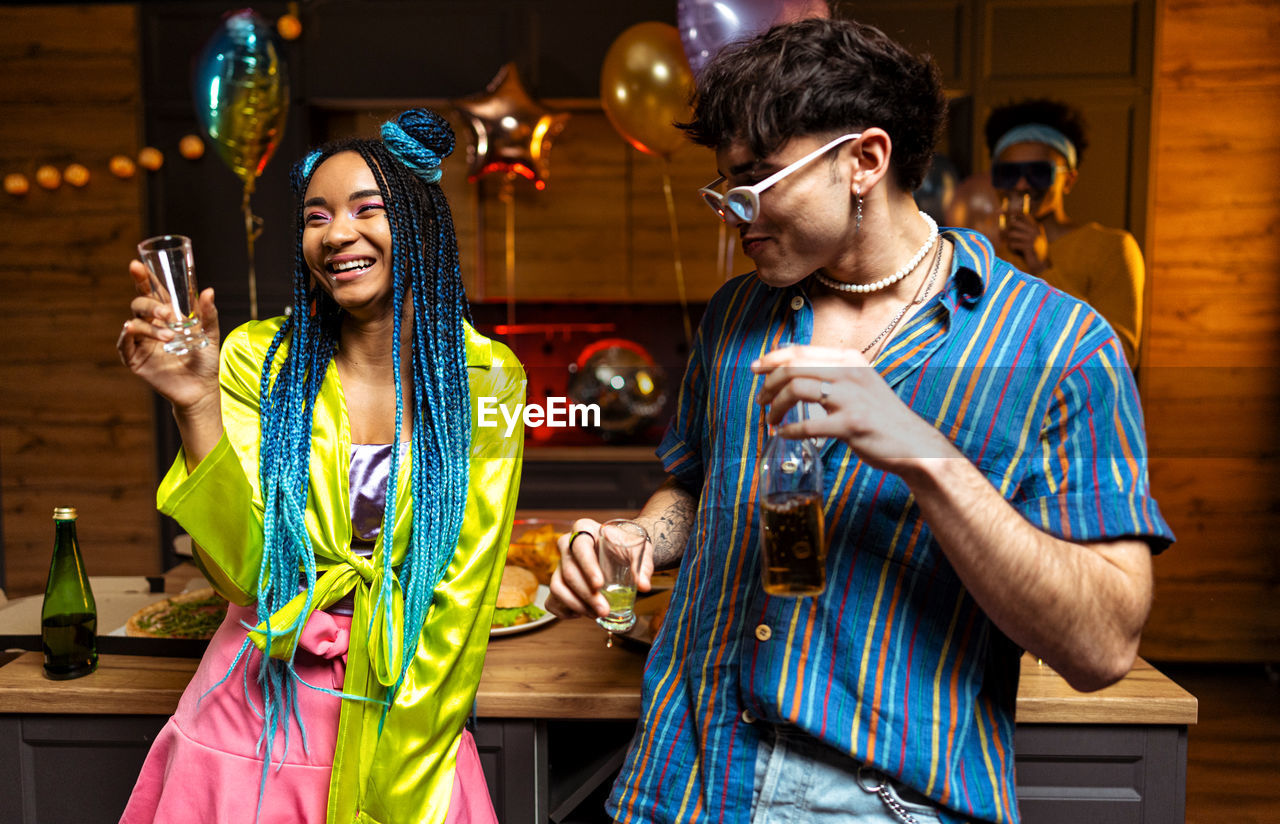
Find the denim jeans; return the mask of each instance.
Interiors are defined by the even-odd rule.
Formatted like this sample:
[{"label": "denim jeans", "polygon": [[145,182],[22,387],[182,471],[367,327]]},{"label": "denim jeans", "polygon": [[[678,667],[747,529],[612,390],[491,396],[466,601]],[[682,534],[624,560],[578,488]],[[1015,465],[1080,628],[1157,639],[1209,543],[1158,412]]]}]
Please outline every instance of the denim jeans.
[{"label": "denim jeans", "polygon": [[773,726],[756,720],[762,732],[755,770],[751,824],[812,824],[816,822],[838,822],[852,824],[937,824],[940,820],[935,805],[925,797],[793,727]]}]

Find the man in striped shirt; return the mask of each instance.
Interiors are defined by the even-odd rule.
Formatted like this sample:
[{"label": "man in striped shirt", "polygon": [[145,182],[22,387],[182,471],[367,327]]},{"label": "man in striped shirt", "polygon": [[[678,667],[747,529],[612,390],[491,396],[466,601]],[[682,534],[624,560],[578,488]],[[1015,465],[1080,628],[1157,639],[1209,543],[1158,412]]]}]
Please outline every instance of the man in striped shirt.
[{"label": "man in striped shirt", "polygon": [[[758,270],[727,282],[712,299],[700,324],[674,417],[658,452],[670,476],[638,516],[654,540],[637,580],[642,591],[654,566],[680,566],[669,609],[646,664],[641,723],[607,808],[618,822],[1017,821],[1012,745],[1020,651],[1031,651],[1081,690],[1097,689],[1123,677],[1134,659],[1151,598],[1151,555],[1173,539],[1149,493],[1141,409],[1120,345],[1110,327],[1086,305],[997,260],[981,235],[956,229],[939,233],[910,197],[928,166],[946,111],[937,69],[871,28],[848,21],[809,20],[781,27],[720,53],[701,73],[691,137],[715,149],[721,180],[702,190],[709,203],[739,234]],[[827,585],[815,598],[769,597],[761,586],[758,459],[770,425],[801,401],[826,413],[781,429],[783,436],[821,438]],[[561,542],[562,562],[550,588],[558,615],[607,613],[591,539],[599,525],[584,519]]]}]

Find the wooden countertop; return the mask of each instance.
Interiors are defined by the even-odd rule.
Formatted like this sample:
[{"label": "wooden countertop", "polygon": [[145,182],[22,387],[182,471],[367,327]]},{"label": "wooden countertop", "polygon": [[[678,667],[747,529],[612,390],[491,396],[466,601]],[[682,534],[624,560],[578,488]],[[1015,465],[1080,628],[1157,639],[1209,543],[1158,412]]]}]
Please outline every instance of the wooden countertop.
[{"label": "wooden countertop", "polygon": [[[482,717],[634,719],[639,713],[643,649],[625,642],[606,647],[606,634],[591,621],[556,621],[544,628],[492,640],[478,694],[477,713]],[[199,662],[193,659],[103,655],[97,672],[72,681],[51,681],[43,678],[41,653],[28,652],[0,668],[0,713],[170,714]],[[1024,655],[1016,721],[1028,724],[1195,724],[1197,719],[1197,699],[1141,659],[1125,679],[1109,688],[1090,694],[1077,693],[1049,668]]]},{"label": "wooden countertop", "polygon": [[1188,725],[1198,723],[1198,702],[1196,698],[1140,657],[1125,678],[1110,687],[1091,693],[1082,693],[1073,689],[1050,667],[1038,663],[1032,655],[1023,654],[1017,704],[1017,723],[1036,724],[1159,724]]},{"label": "wooden countertop", "polygon": [[613,446],[602,444],[589,446],[526,446],[523,455],[524,462],[541,463],[573,462],[630,463],[659,463],[655,453],[658,445],[621,445]]}]

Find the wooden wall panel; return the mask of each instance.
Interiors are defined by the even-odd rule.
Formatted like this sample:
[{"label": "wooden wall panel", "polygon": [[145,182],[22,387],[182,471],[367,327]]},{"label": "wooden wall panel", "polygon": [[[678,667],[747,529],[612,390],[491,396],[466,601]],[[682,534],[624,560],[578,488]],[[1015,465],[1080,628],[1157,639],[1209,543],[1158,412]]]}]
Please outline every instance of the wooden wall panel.
[{"label": "wooden wall panel", "polygon": [[952,90],[970,89],[972,85],[972,41],[968,35],[973,4],[972,0],[857,0],[856,3],[832,3],[840,16],[850,17],[877,27],[915,53],[929,54],[940,69],[945,86]]},{"label": "wooden wall panel", "polygon": [[1151,294],[1141,382],[1152,452],[1151,484],[1180,541],[1157,561],[1157,599],[1144,640],[1142,654],[1149,658],[1211,660],[1280,660],[1280,553],[1276,552],[1280,523],[1280,274],[1280,55],[1273,34],[1280,26],[1280,2],[1273,0],[1164,1],[1159,10],[1162,35],[1156,68],[1148,254]]},{"label": "wooden wall panel", "polygon": [[[1127,79],[1142,72],[1135,60],[1139,26],[1139,4],[1133,0],[1000,0],[987,0],[985,7],[989,41],[1000,45],[989,50],[985,57],[984,72],[993,79],[1028,80],[1060,80],[1066,77],[1096,81]],[[1053,59],[1046,59],[1046,35],[1052,35]]]},{"label": "wooden wall panel", "polygon": [[79,533],[91,575],[158,573],[152,395],[119,364],[113,345],[132,293],[124,267],[141,233],[141,179],[122,181],[108,174],[106,162],[113,153],[134,154],[139,147],[139,99],[136,8],[129,5],[9,7],[0,10],[0,171],[32,174],[39,163],[88,165],[93,179],[85,189],[34,190],[23,199],[0,194],[0,223],[6,227],[4,256],[0,261],[0,492],[3,503],[3,546],[9,595],[42,591],[52,544],[52,507],[74,505],[80,512]]}]

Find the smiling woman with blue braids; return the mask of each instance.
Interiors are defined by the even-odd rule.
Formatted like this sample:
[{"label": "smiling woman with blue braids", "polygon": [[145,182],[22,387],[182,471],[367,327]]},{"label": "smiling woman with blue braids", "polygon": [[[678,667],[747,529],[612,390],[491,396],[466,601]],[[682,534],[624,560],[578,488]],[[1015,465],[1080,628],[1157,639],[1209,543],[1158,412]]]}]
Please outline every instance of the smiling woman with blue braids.
[{"label": "smiling woman with blue braids", "polygon": [[[474,743],[463,727],[477,689],[516,499],[523,437],[472,425],[479,397],[513,405],[524,400],[524,371],[509,349],[478,334],[470,324],[450,210],[439,184],[441,160],[454,149],[454,135],[443,118],[414,109],[383,125],[381,140],[347,140],[313,151],[293,169],[299,227],[290,316],[241,325],[220,345],[177,356],[164,353],[166,307],[149,297],[146,272],[137,260],[129,265],[139,292],[117,347],[127,366],[171,402],[184,446],[157,492],[158,506],[191,533],[197,561],[213,586],[233,603],[176,712],[154,742],[122,822],[486,822],[495,820]],[[199,303],[205,330],[215,342],[219,334],[212,290],[204,290]]]}]

